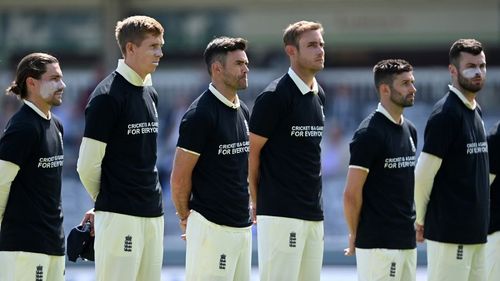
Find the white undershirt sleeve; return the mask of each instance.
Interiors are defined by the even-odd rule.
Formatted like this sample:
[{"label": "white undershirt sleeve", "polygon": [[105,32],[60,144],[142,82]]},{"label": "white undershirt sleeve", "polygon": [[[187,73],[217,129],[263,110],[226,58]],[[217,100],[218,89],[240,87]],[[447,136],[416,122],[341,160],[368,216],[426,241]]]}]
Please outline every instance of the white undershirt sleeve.
[{"label": "white undershirt sleeve", "polygon": [[428,153],[422,152],[419,157],[415,171],[415,192],[414,196],[415,200],[416,216],[416,223],[420,225],[424,225],[424,221],[428,203],[430,198],[431,191],[433,186],[434,178],[442,163],[442,159],[438,157]]},{"label": "white undershirt sleeve", "polygon": [[8,161],[0,160],[0,222],[2,221],[5,210],[7,203],[12,183],[21,167],[13,163]]},{"label": "white undershirt sleeve", "polygon": [[489,179],[490,187],[491,185],[495,179],[496,178],[496,174],[494,174],[490,173],[489,175]]},{"label": "white undershirt sleeve", "polygon": [[77,163],[77,171],[79,175],[81,181],[87,191],[93,200],[95,201],[99,192],[100,188],[101,176],[101,166],[105,153],[107,144],[106,143],[89,138],[84,137],[80,146],[79,155]]}]

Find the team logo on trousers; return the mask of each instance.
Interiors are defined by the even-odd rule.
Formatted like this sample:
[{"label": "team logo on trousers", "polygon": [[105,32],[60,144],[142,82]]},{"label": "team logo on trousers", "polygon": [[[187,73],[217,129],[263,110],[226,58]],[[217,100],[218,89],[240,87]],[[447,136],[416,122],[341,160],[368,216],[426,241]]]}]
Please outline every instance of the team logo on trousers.
[{"label": "team logo on trousers", "polygon": [[221,254],[219,262],[219,269],[224,270],[226,269],[226,256],[225,254]]},{"label": "team logo on trousers", "polygon": [[294,248],[296,247],[296,238],[297,240],[296,234],[295,232],[291,232],[289,236],[289,247]]},{"label": "team logo on trousers", "polygon": [[124,246],[124,251],[127,252],[132,252],[132,236],[128,235],[125,237]]},{"label": "team logo on trousers", "polygon": [[38,281],[43,281],[43,267],[42,265],[38,265],[37,267],[36,265],[36,273],[35,280]]},{"label": "team logo on trousers", "polygon": [[457,253],[456,258],[458,260],[462,260],[463,258],[463,245],[458,245],[457,249]]},{"label": "team logo on trousers", "polygon": [[391,277],[395,277],[396,275],[396,262],[392,262],[391,265],[390,269],[390,273],[389,276]]}]

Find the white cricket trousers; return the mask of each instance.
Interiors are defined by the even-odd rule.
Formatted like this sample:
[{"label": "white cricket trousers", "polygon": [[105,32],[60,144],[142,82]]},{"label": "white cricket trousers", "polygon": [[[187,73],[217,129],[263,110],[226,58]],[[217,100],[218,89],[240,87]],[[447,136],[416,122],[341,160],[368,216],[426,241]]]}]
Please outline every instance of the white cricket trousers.
[{"label": "white cricket trousers", "polygon": [[485,244],[463,244],[465,245],[438,242],[427,239],[427,261],[428,281],[482,281],[486,280],[485,256]]},{"label": "white cricket trousers", "polygon": [[251,226],[245,227],[232,227],[220,225],[210,222],[199,213],[193,210],[188,217],[186,233],[186,281],[249,281],[251,277],[251,267],[252,237]]},{"label": "white cricket trousers", "polygon": [[17,251],[0,251],[0,281],[64,281],[65,279],[64,272],[65,274],[65,256],[55,256],[37,253]]},{"label": "white cricket trousers", "polygon": [[257,216],[258,253],[260,281],[319,281],[322,267],[324,243],[324,232],[323,221],[308,221],[299,219],[269,216]]},{"label": "white cricket trousers", "polygon": [[164,221],[163,216],[150,218],[148,217],[139,217],[109,212],[97,211],[95,214],[95,242],[94,246],[95,252],[95,259],[96,281],[160,281],[162,265],[163,255]]},{"label": "white cricket trousers", "polygon": [[486,271],[487,281],[496,281],[500,280],[500,230],[489,235],[488,236],[488,241],[486,245]]},{"label": "white cricket trousers", "polygon": [[416,271],[417,249],[407,249],[403,250],[397,249],[385,249],[381,248],[373,249],[366,249],[356,248],[356,258],[358,277],[358,281],[416,281]]}]

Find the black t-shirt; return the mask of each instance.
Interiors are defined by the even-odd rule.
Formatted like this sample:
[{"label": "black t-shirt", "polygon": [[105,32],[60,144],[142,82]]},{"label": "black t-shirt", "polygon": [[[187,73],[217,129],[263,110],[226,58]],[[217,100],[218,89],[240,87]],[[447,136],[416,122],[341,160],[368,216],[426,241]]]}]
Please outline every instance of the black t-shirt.
[{"label": "black t-shirt", "polygon": [[430,116],[425,129],[425,140],[423,151],[436,156],[442,159],[442,163],[435,177],[425,218],[424,237],[431,240],[447,243],[464,244],[486,243],[489,218],[489,171],[487,139],[479,105],[473,110],[466,107],[456,94],[450,91],[444,98],[437,102]]},{"label": "black t-shirt", "polygon": [[85,112],[86,119],[84,137],[107,143],[105,155],[102,162],[101,184],[100,189],[95,205],[95,211],[105,211],[143,217],[157,217],[163,215],[162,193],[158,178],[158,172],[156,167],[157,151],[158,117],[156,107],[158,96],[153,86],[138,87],[131,84],[117,72],[113,72],[98,85],[92,94]]},{"label": "black t-shirt", "polygon": [[395,124],[380,112],[374,112],[361,122],[353,137],[350,147],[351,156],[349,164],[370,169],[363,190],[363,201],[356,236],[356,247],[363,248],[412,249],[416,247],[416,243],[414,226],[415,212],[413,207],[414,193],[414,171],[416,159],[417,132],[413,124],[407,119],[400,125]]},{"label": "black t-shirt", "polygon": [[490,173],[494,174],[496,175],[495,179],[491,185],[490,190],[490,221],[488,234],[490,234],[500,230],[500,133],[499,129],[500,121],[494,127],[490,133],[488,137],[488,144],[490,169]]},{"label": "black t-shirt", "polygon": [[197,211],[210,221],[217,224],[235,227],[245,227],[250,225],[248,184],[247,179],[248,171],[249,133],[248,128],[249,110],[242,101],[239,108],[232,108],[226,105],[211,92],[207,90],[193,102],[183,117],[180,126],[177,147],[201,154],[192,174],[192,196],[189,203],[190,208]]},{"label": "black t-shirt", "polygon": [[62,137],[63,129],[59,120],[53,114],[50,120],[44,119],[31,108],[25,104],[10,120],[0,141],[0,159],[14,163],[20,167],[17,175],[12,183],[4,216],[0,230],[0,251],[22,251],[39,253],[58,256],[64,255],[64,234],[62,225],[63,217],[61,203],[61,182],[62,168],[64,159]]},{"label": "black t-shirt", "polygon": [[318,94],[311,92],[303,95],[289,75],[285,74],[284,76],[272,82],[256,99],[250,119],[250,132],[268,138],[261,152],[260,159],[260,176],[257,195],[257,215],[264,215],[295,218],[314,221],[323,221],[322,196],[321,163],[320,155],[321,151],[320,144],[322,137],[324,122],[323,108],[325,99],[325,94],[320,86]]}]

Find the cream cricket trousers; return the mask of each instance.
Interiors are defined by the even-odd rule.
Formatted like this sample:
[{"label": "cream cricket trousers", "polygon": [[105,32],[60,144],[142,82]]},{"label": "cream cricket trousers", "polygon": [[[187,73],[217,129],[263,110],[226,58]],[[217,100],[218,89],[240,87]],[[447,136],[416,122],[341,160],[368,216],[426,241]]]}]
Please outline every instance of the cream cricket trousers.
[{"label": "cream cricket trousers", "polygon": [[65,256],[55,256],[37,253],[17,251],[0,251],[0,281],[64,281],[65,279],[64,272],[65,274]]},{"label": "cream cricket trousers", "polygon": [[427,261],[428,281],[481,281],[486,280],[485,253],[486,244],[464,244],[466,245],[437,242],[431,240],[427,240]]},{"label": "cream cricket trousers", "polygon": [[324,232],[323,221],[309,221],[298,219],[282,217],[266,216],[257,216],[258,253],[260,281],[319,281],[322,267],[324,243]]},{"label": "cream cricket trousers", "polygon": [[252,237],[251,226],[245,227],[232,227],[220,225],[210,222],[199,213],[193,210],[188,218],[186,233],[186,281],[249,281],[251,277],[251,267]]},{"label": "cream cricket trousers", "polygon": [[395,249],[366,249],[356,248],[356,258],[358,277],[359,281],[416,281],[416,271],[417,249],[407,249],[403,250]]},{"label": "cream cricket trousers", "polygon": [[151,218],[132,216],[109,212],[96,211],[95,214],[95,220],[94,224],[95,232],[95,259],[96,281],[160,281],[163,256],[164,216]]}]

